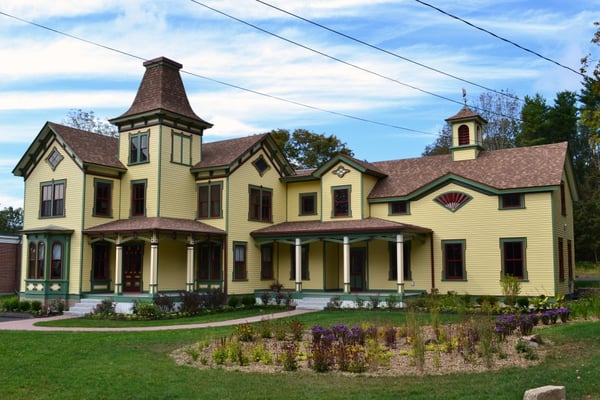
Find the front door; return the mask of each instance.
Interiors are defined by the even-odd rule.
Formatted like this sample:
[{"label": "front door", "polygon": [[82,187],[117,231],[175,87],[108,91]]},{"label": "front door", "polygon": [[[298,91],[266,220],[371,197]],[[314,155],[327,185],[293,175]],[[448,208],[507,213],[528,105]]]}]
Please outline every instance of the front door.
[{"label": "front door", "polygon": [[350,281],[351,291],[361,291],[365,290],[365,272],[366,248],[351,248],[350,253]]},{"label": "front door", "polygon": [[136,243],[134,244],[127,244],[123,246],[123,292],[142,292],[143,253],[144,243]]}]

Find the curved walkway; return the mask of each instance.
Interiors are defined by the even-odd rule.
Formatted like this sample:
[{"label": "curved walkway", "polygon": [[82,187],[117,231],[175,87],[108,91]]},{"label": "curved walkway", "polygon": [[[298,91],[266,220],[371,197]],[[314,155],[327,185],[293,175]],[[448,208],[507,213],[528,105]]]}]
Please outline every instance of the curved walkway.
[{"label": "curved walkway", "polygon": [[0,330],[17,330],[40,331],[63,331],[86,332],[109,332],[150,331],[177,330],[186,329],[195,329],[237,325],[241,323],[254,323],[263,320],[268,320],[289,317],[317,311],[319,310],[298,309],[279,313],[260,315],[242,318],[204,323],[173,325],[138,327],[129,327],[117,328],[109,327],[105,328],[89,327],[57,327],[39,326],[33,325],[39,322],[75,318],[77,317],[64,315],[62,316],[42,318],[32,318],[0,322]]}]

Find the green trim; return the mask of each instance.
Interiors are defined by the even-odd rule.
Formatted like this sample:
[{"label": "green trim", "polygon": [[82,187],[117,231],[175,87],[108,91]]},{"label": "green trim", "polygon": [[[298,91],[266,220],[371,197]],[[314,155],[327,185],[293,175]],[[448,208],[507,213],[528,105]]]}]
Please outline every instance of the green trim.
[{"label": "green trim", "polygon": [[[39,199],[39,203],[38,218],[41,219],[58,218],[62,218],[66,217],[66,207],[67,203],[66,199],[67,187],[67,178],[63,179],[40,182],[39,191],[40,198]],[[63,183],[63,213],[60,215],[54,215],[54,196],[55,186]],[[50,204],[50,215],[44,216],[41,215],[43,206],[43,188],[47,186],[51,186],[52,190]]]},{"label": "green trim", "polygon": [[344,163],[353,168],[359,172],[364,174],[368,174],[377,177],[384,177],[387,175],[368,169],[354,161],[343,154],[337,154],[332,158],[324,164],[314,171],[312,175],[319,178],[329,171],[334,165],[340,162]]},{"label": "green trim", "polygon": [[[406,200],[396,200],[394,201],[390,201],[388,204],[388,216],[410,215],[410,201]],[[396,203],[404,203],[405,208],[405,212],[401,213],[395,213],[392,211],[393,205]]]},{"label": "green trim", "polygon": [[[273,210],[274,202],[273,189],[265,187],[253,185],[248,185],[249,202],[248,207],[248,221],[273,223]],[[260,214],[259,218],[253,218],[251,212],[251,203],[252,198],[251,193],[252,190],[259,190],[259,214]],[[271,201],[270,210],[270,214],[266,220],[262,214],[263,202],[263,192],[269,192]]]},{"label": "green trim", "polygon": [[[92,216],[100,218],[113,218],[113,204],[114,182],[113,180],[97,178],[94,178],[93,181],[94,192],[94,196],[92,210]],[[97,196],[97,184],[99,183],[110,184],[110,197],[109,199],[110,203],[108,213],[108,215],[98,215],[96,210]],[[84,207],[85,205],[86,192],[84,189]],[[84,188],[86,183],[86,179],[84,177]]]},{"label": "green trim", "polygon": [[[232,282],[248,281],[248,243],[245,241],[232,241]],[[238,278],[240,279],[235,278],[235,265],[236,261],[235,258],[235,254],[236,246],[244,246],[244,278]]]},{"label": "green trim", "polygon": [[[145,164],[150,162],[150,129],[144,131],[139,131],[133,134],[129,134],[128,139],[128,143],[129,145],[127,158],[128,160],[128,165],[130,166],[132,165]],[[131,161],[131,146],[133,138],[138,138],[138,147],[136,153],[136,159],[139,160],[141,157],[141,148],[139,145],[140,140],[143,136],[147,136],[148,152],[147,160],[142,161]]]},{"label": "green trim", "polygon": [[[352,190],[352,185],[342,185],[340,186],[330,186],[332,204],[331,205],[331,218],[352,218],[352,204],[351,200]],[[335,190],[348,190],[348,215],[335,215]]]},{"label": "green trim", "polygon": [[[523,276],[521,280],[523,282],[528,282],[527,263],[527,237],[516,237],[514,238],[500,238],[499,243],[500,247],[501,259],[501,264],[500,279],[505,275],[505,263],[504,244],[512,242],[522,242],[522,257],[523,263],[522,267],[523,271]],[[553,242],[553,255],[554,261],[556,261],[555,245]],[[554,282],[556,286],[556,279],[553,278]],[[556,269],[556,263],[554,263],[555,267]],[[556,273],[556,270],[553,271]],[[554,277],[557,275],[553,275]]]},{"label": "green trim", "polygon": [[[457,239],[455,240],[441,240],[442,254],[442,275],[441,280],[448,282],[467,282],[466,259],[466,239]],[[461,244],[462,248],[462,279],[448,279],[446,276],[446,253],[445,249],[447,244]]]},{"label": "green trim", "polygon": [[[156,213],[157,217],[160,217],[161,205],[161,199],[162,177],[162,147],[163,131],[163,127],[162,122],[159,126],[159,131],[158,154],[158,186],[156,191],[157,195],[157,206]],[[147,215],[146,211],[144,215]]]},{"label": "green trim", "polygon": [[[509,210],[524,209],[526,208],[525,203],[525,196],[524,194],[520,192],[516,193],[512,192],[514,193],[507,193],[499,194],[498,197],[498,204],[499,202],[498,209],[501,210]],[[520,205],[517,207],[506,207],[504,204],[504,197],[507,196],[512,196],[514,195],[519,195],[520,197]]]},{"label": "green trim", "polygon": [[[309,192],[307,193],[299,193],[299,216],[303,216],[318,215],[317,212],[317,192]],[[313,199],[313,213],[304,213],[303,210],[303,200],[304,198],[308,198],[310,197],[314,198]],[[287,195],[286,198],[288,197]]]},{"label": "green trim", "polygon": [[[221,180],[216,182],[202,183],[198,183],[196,186],[196,195],[197,199],[196,204],[197,209],[196,214],[196,219],[223,219],[223,181]],[[199,189],[202,187],[208,187],[208,211],[207,209],[208,216],[204,217],[200,217],[199,200]],[[212,192],[211,190],[213,186],[220,186],[220,197],[221,199],[219,205],[219,216],[211,216],[211,202]]]},{"label": "green trim", "polygon": [[[137,216],[135,217],[146,216],[147,214],[147,179],[141,179],[139,180],[134,180],[130,181],[130,211],[129,213],[130,217]],[[141,215],[133,215],[133,186],[137,184],[144,184],[144,213]]]},{"label": "green trim", "polygon": [[[83,173],[83,185],[82,202],[82,206],[83,214],[81,220],[80,233],[81,231],[80,237],[79,250],[80,248],[79,263],[79,288],[78,292],[81,293],[83,284],[83,260],[84,248],[85,244],[83,231],[85,226],[85,219],[86,217],[85,206],[87,195],[86,185],[87,181],[87,174]],[[111,204],[112,202],[112,186],[111,188]],[[95,207],[95,195],[94,197],[94,201],[93,210]],[[70,275],[67,275],[69,280],[70,280]],[[70,274],[70,267],[69,272]],[[94,181],[95,184],[95,178]]]}]

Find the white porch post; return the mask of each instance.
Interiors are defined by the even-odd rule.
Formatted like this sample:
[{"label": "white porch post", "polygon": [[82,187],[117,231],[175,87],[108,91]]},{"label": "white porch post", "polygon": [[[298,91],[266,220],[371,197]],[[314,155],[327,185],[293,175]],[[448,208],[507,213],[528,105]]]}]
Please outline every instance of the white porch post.
[{"label": "white porch post", "polygon": [[154,296],[157,292],[157,273],[158,261],[157,257],[158,249],[158,240],[155,233],[153,233],[151,241],[150,258],[150,276],[149,293]]},{"label": "white porch post", "polygon": [[120,242],[121,239],[119,234],[116,241],[115,248],[116,259],[115,262],[114,295],[118,295],[122,294],[122,245]]},{"label": "white porch post", "polygon": [[300,238],[296,238],[295,241],[295,288],[296,292],[301,292],[302,290],[302,247]]},{"label": "white porch post", "polygon": [[396,237],[396,252],[397,274],[397,286],[398,292],[402,297],[404,294],[404,267],[403,244],[403,235],[399,233]]},{"label": "white porch post", "polygon": [[187,242],[187,262],[186,285],[186,291],[191,292],[194,290],[194,277],[193,273],[194,267],[193,269],[194,255],[194,247],[193,238],[189,234]]},{"label": "white porch post", "polygon": [[344,285],[344,293],[350,293],[351,289],[350,278],[350,248],[349,237],[345,236],[343,238],[343,263]]}]

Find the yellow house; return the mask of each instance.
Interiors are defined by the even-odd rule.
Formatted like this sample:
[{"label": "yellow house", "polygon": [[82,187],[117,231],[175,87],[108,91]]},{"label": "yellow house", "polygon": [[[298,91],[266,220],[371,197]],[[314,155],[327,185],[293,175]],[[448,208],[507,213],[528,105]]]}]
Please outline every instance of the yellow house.
[{"label": "yellow house", "polygon": [[24,235],[20,293],[23,298],[47,301],[61,297],[73,305],[83,298],[107,295],[124,302],[133,297],[151,297],[160,292],[178,292],[219,288],[227,294],[248,294],[267,289],[277,283],[298,296],[362,293],[404,293],[436,290],[479,295],[502,295],[500,280],[507,274],[521,279],[522,294],[554,296],[573,292],[574,252],[572,203],[578,198],[566,143],[492,151],[483,149],[482,128],[486,121],[466,107],[447,120],[453,127],[453,144],[449,155],[368,163],[340,154],[313,170],[294,170],[270,135],[264,134],[203,144],[204,131],[213,126],[195,114],[189,103],[179,72],[181,64],[162,57],[144,63],[146,70],[131,108],[110,121],[118,127],[118,139],[47,122],[12,173],[25,179]]}]

